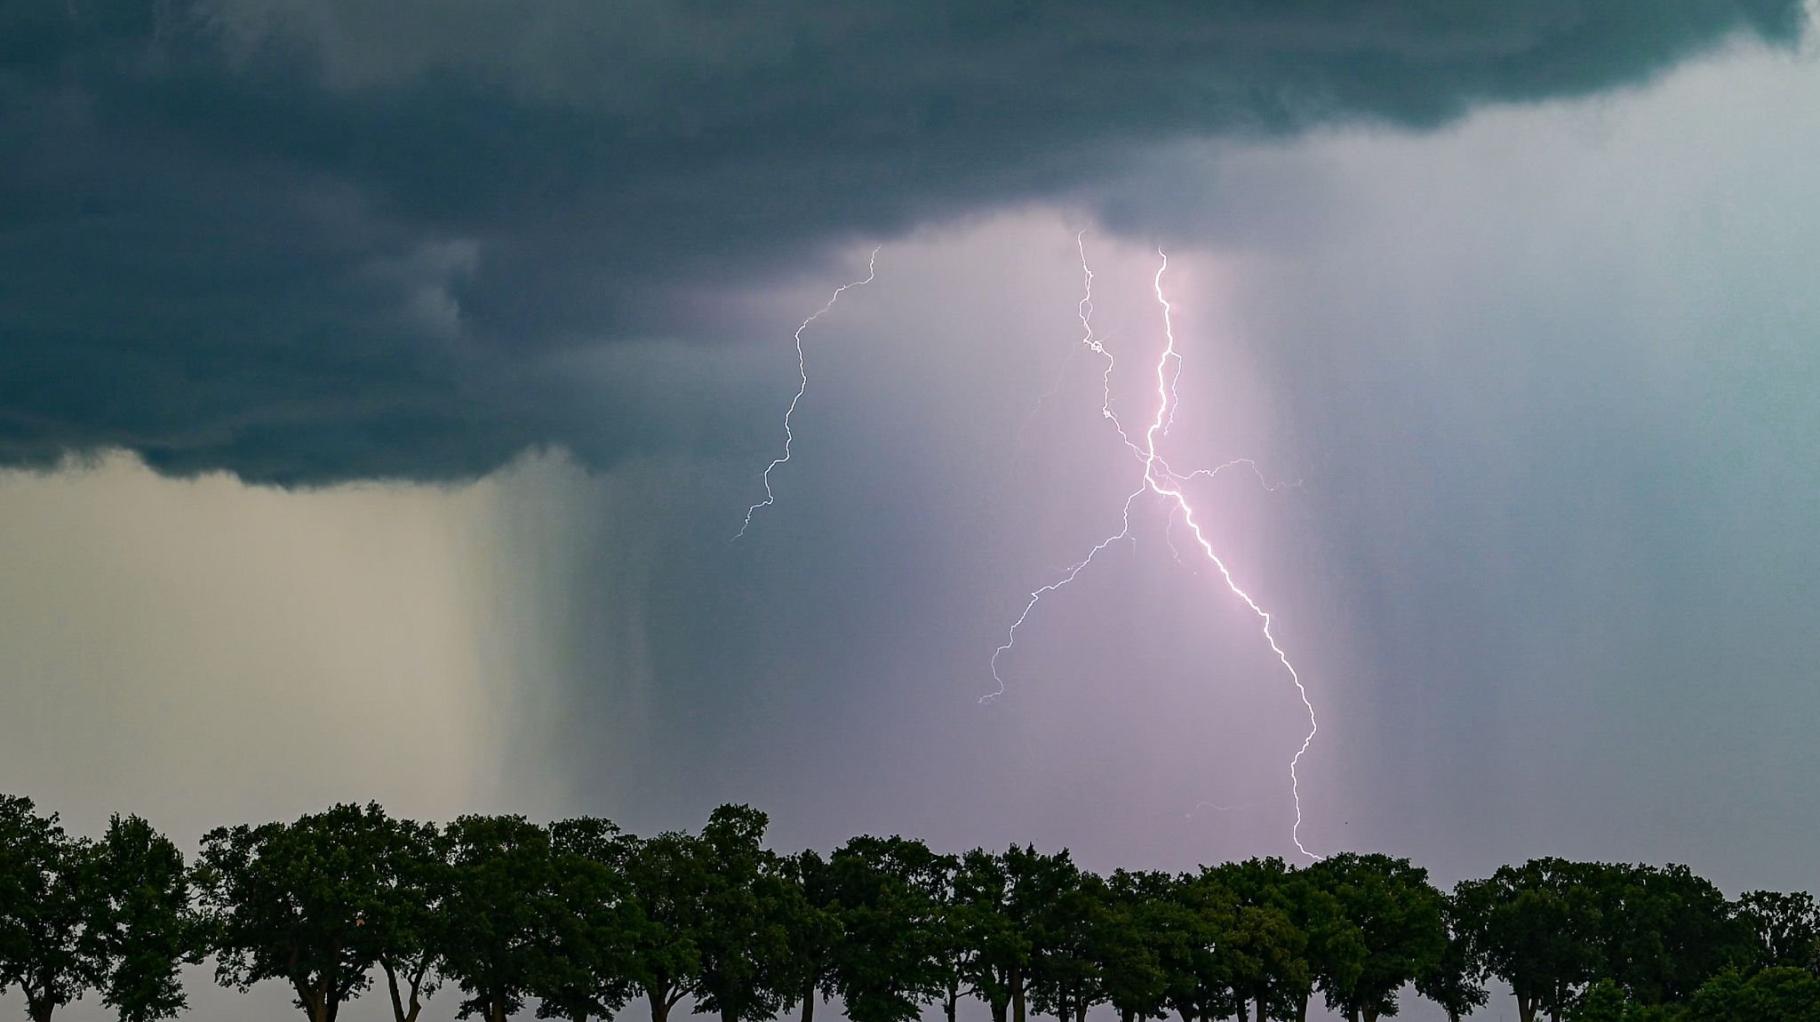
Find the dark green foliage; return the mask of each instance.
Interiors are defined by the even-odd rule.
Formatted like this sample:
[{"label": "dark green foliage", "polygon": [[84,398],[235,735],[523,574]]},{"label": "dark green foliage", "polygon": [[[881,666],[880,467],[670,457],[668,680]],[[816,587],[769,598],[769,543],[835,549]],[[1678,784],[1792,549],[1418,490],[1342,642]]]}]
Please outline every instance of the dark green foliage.
[{"label": "dark green foliage", "polygon": [[65,835],[55,814],[40,816],[30,799],[0,795],[0,990],[17,987],[25,999],[28,1015],[35,1022],[46,1022],[57,1008],[81,997],[84,991],[104,982],[105,958],[88,929],[99,908],[93,878],[96,855],[91,843]]},{"label": "dark green foliage", "polygon": [[1625,1022],[1634,1012],[1631,1002],[1616,982],[1608,978],[1594,983],[1583,992],[1568,1015],[1569,1022]]},{"label": "dark green foliage", "polygon": [[1205,875],[1230,891],[1236,903],[1217,948],[1225,949],[1217,955],[1241,1015],[1249,1007],[1256,1022],[1262,1022],[1266,1017],[1297,1018],[1302,1015],[1315,978],[1309,956],[1309,929],[1297,924],[1297,916],[1326,915],[1303,883],[1280,858],[1253,859],[1204,870]]},{"label": "dark green foliage", "polygon": [[761,1022],[774,1017],[793,998],[791,921],[802,912],[802,895],[787,879],[775,856],[762,846],[768,819],[765,814],[745,806],[724,805],[714,810],[695,845],[701,878],[701,926],[697,933],[698,970],[692,990],[700,1010],[719,1014],[723,1022]]},{"label": "dark green foliage", "polygon": [[652,1022],[665,1022],[671,1009],[688,994],[699,971],[707,925],[706,900],[708,879],[692,836],[673,832],[646,839],[630,839],[624,861],[630,896],[641,918],[649,924],[634,933],[627,949],[627,975],[648,1001]]},{"label": "dark green foliage", "polygon": [[1735,920],[1726,899],[1716,887],[1680,864],[1660,868],[1644,866],[1592,867],[1593,883],[1597,884],[1601,918],[1599,975],[1613,980],[1641,1005],[1683,1002],[1708,979],[1729,965],[1750,957],[1750,929]]},{"label": "dark green foliage", "polygon": [[1318,910],[1327,926],[1307,925],[1316,954],[1316,970],[1324,988],[1328,1004],[1352,1019],[1375,1022],[1379,1015],[1396,1013],[1396,993],[1406,984],[1435,969],[1448,945],[1441,895],[1428,883],[1426,870],[1410,865],[1409,860],[1341,852],[1306,869],[1302,877],[1313,885],[1313,898],[1325,894],[1333,900]]},{"label": "dark green foliage", "polygon": [[370,837],[376,857],[375,888],[363,916],[362,937],[386,980],[387,991],[395,1022],[416,1022],[422,1007],[422,999],[434,992],[433,971],[438,961],[448,914],[445,903],[453,883],[444,839],[436,826],[369,813]]},{"label": "dark green foliage", "polygon": [[341,1005],[367,987],[374,955],[370,936],[364,928],[382,884],[380,844],[387,820],[379,806],[338,805],[322,813],[306,815],[294,823],[218,828],[205,835],[194,879],[219,982],[243,990],[268,979],[284,981],[310,1022],[334,1022]]},{"label": "dark green foliage", "polygon": [[1683,1017],[1686,1022],[1820,1022],[1820,981],[1807,969],[1779,967],[1760,970],[1746,979],[1736,971],[1724,972],[1710,980],[1697,991]]},{"label": "dark green foliage", "polygon": [[1474,914],[1472,905],[1456,896],[1443,897],[1443,914],[1445,942],[1441,955],[1415,978],[1415,988],[1420,995],[1434,1002],[1446,1012],[1451,1022],[1457,1022],[1488,1002],[1488,993],[1483,982],[1486,972],[1483,949],[1482,920]]},{"label": "dark green foliage", "polygon": [[203,945],[216,956],[218,982],[243,990],[265,980],[281,980],[292,989],[297,1006],[314,1022],[333,1022],[344,1002],[368,988],[375,964],[384,973],[395,1022],[416,1022],[423,998],[433,989],[432,973],[439,957],[445,921],[452,917],[452,881],[444,843],[434,826],[389,817],[380,806],[344,804],[285,823],[219,828],[206,835],[194,877],[202,918]]},{"label": "dark green foliage", "polygon": [[778,984],[799,1007],[803,1022],[811,1022],[818,998],[836,993],[833,969],[836,951],[843,945],[844,928],[832,867],[815,851],[804,851],[778,862],[779,875],[801,896],[792,903],[793,912],[785,922],[787,954],[778,964]]},{"label": "dark green foliage", "polygon": [[1739,918],[1753,942],[1753,966],[1763,968],[1800,968],[1820,973],[1820,910],[1811,894],[1800,892],[1787,894],[1769,891],[1754,891],[1744,895],[1738,902]]},{"label": "dark green foliage", "polygon": [[1456,894],[1481,923],[1484,957],[1491,972],[1510,984],[1516,997],[1521,1022],[1532,1022],[1540,1011],[1558,1017],[1573,1004],[1576,992],[1597,973],[1601,927],[1597,894],[1602,867],[1556,859],[1536,859],[1517,867],[1503,866],[1488,880],[1462,884]]},{"label": "dark green foliage", "polygon": [[1582,1004],[1592,988],[1605,980],[1626,999],[1628,1018],[1653,1008],[1687,1003],[1697,989],[1730,965],[1755,958],[1750,911],[1738,912],[1712,884],[1678,864],[1660,868],[1541,859],[1500,870],[1489,880],[1461,885],[1456,897],[1463,911],[1474,919],[1478,943],[1488,970],[1513,986],[1523,1022],[1545,1013],[1556,1020]]},{"label": "dark green foliage", "polygon": [[955,879],[955,900],[963,931],[972,950],[964,967],[967,980],[990,1008],[995,1022],[1025,1022],[1040,956],[1051,951],[1043,946],[1045,918],[1053,900],[1079,875],[1067,852],[1045,854],[1028,847],[1012,846],[998,856],[977,849],[964,855]]},{"label": "dark green foliage", "polygon": [[539,999],[538,1017],[583,1021],[612,1017],[634,993],[630,958],[634,944],[647,924],[631,897],[624,865],[632,843],[614,824],[594,817],[560,821],[551,825],[552,882],[549,919],[539,941],[533,991]]},{"label": "dark green foliage", "polygon": [[1171,913],[1168,898],[1172,880],[1165,874],[1118,871],[1107,878],[1104,914],[1093,935],[1092,952],[1099,969],[1104,995],[1123,1022],[1160,1018],[1167,1013],[1168,974],[1165,967]]},{"label": "dark green foliage", "polygon": [[1188,1022],[1212,1018],[1227,1018],[1240,1010],[1233,986],[1238,979],[1234,955],[1239,946],[1228,937],[1236,925],[1240,908],[1237,896],[1217,873],[1204,869],[1198,875],[1180,877],[1165,884],[1159,879],[1151,888],[1159,897],[1151,919],[1159,928],[1159,963],[1165,978],[1163,1006]]},{"label": "dark green foliage", "polygon": [[450,922],[441,939],[442,968],[466,995],[457,1017],[478,1017],[487,1022],[502,1022],[521,1007],[542,968],[548,923],[552,917],[553,858],[548,831],[520,816],[469,816],[460,817],[447,827],[450,879],[445,905]]},{"label": "dark green foliage", "polygon": [[115,1010],[122,1022],[152,1022],[177,1015],[188,1006],[178,971],[183,962],[199,960],[199,930],[189,912],[189,882],[182,854],[174,844],[140,817],[115,815],[96,850],[92,892],[96,899],[89,937],[102,962],[101,982],[104,1003]]},{"label": "dark green foliage", "polygon": [[641,997],[657,1022],[683,1001],[726,1022],[766,1022],[794,1006],[810,1022],[820,997],[837,997],[853,1022],[914,1022],[933,1003],[953,1022],[964,996],[982,999],[995,1022],[1026,1022],[1032,1013],[1077,1022],[1106,1004],[1125,1022],[1306,1021],[1314,993],[1352,1022],[1397,1015],[1399,994],[1410,985],[1457,1021],[1486,1004],[1488,978],[1509,984],[1524,1022],[1820,1022],[1820,914],[1811,895],[1755,891],[1733,902],[1688,869],[1536,859],[1442,893],[1407,859],[1344,852],[1303,868],[1261,857],[1180,874],[1116,871],[1106,878],[1030,846],[943,856],[916,839],[856,837],[831,854],[778,855],[765,846],[766,814],[737,804],[716,808],[699,834],[672,832],[641,840],[596,817],[538,825],[518,816],[463,816],[446,828],[390,818],[378,805],[340,805],[284,823],[219,828],[206,835],[192,871],[175,845],[138,817],[113,817],[100,842],[72,836],[25,798],[0,796],[0,986],[19,989],[34,1022],[92,990],[125,1022],[157,1022],[186,1008],[179,967],[213,954],[218,982],[241,989],[278,979],[312,1022],[335,1022],[342,1005],[384,974],[395,1022],[415,1022],[439,982],[461,988],[458,1016],[501,1022],[534,1003],[539,1018],[597,1022]]},{"label": "dark green foliage", "polygon": [[934,854],[922,842],[902,838],[857,837],[836,851],[829,861],[833,899],[837,907],[843,936],[834,949],[833,984],[853,1022],[905,1022],[920,1016],[923,1003],[938,999],[947,987],[944,965],[943,903],[955,860]]}]

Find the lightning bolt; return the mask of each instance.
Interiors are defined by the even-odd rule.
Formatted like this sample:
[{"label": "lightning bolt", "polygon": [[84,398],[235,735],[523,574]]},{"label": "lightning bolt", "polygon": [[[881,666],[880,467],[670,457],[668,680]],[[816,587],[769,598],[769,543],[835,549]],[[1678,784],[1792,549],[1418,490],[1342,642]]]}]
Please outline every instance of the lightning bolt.
[{"label": "lightning bolt", "polygon": [[764,499],[747,507],[741,527],[732,539],[736,541],[745,536],[758,510],[775,504],[775,496],[771,483],[771,474],[775,469],[791,460],[794,437],[792,426],[793,416],[807,389],[808,380],[803,340],[803,333],[810,325],[834,308],[842,294],[849,290],[871,283],[876,277],[876,257],[883,246],[877,246],[871,252],[868,259],[868,270],[865,278],[847,283],[836,288],[826,303],[803,320],[793,333],[793,342],[799,371],[799,386],[787,407],[783,421],[785,440],[782,454],[768,464],[761,475],[765,495]]},{"label": "lightning bolt", "polygon": [[[1087,264],[1082,233],[1076,236],[1083,269],[1084,294],[1079,306],[1084,345],[1105,359],[1101,412],[1144,466],[1140,483],[1124,498],[1119,531],[1105,538],[1055,580],[1033,591],[992,656],[989,668],[998,688],[980,698],[983,704],[1003,696],[1007,688],[998,666],[1003,656],[1015,647],[1017,633],[1044,597],[1072,583],[1108,546],[1131,535],[1131,511],[1135,502],[1147,492],[1163,499],[1169,506],[1171,530],[1178,517],[1208,561],[1216,568],[1228,589],[1258,618],[1263,638],[1286,671],[1306,711],[1310,728],[1288,765],[1295,816],[1291,837],[1299,852],[1313,860],[1321,858],[1303,845],[1299,834],[1303,819],[1299,788],[1299,766],[1319,730],[1317,716],[1302,679],[1273,632],[1273,617],[1241,586],[1207,537],[1183,488],[1191,479],[1210,478],[1235,467],[1248,467],[1268,489],[1273,489],[1251,459],[1238,458],[1212,468],[1177,475],[1158,451],[1158,438],[1169,433],[1179,401],[1178,385],[1183,363],[1173,330],[1173,308],[1164,291],[1163,278],[1168,268],[1168,257],[1159,247],[1160,264],[1153,279],[1153,291],[1162,312],[1165,342],[1155,364],[1156,407],[1140,443],[1132,437],[1111,407],[1110,386],[1116,363],[1113,355],[1094,334],[1091,325],[1093,275]],[[1173,537],[1166,531],[1166,539],[1174,552]]]},{"label": "lightning bolt", "polygon": [[[1159,248],[1160,264],[1153,280],[1153,290],[1163,311],[1166,345],[1156,364],[1158,408],[1146,435],[1145,485],[1152,491],[1172,501],[1202,551],[1218,570],[1227,586],[1261,621],[1261,633],[1289,676],[1307,713],[1310,728],[1290,762],[1289,771],[1295,811],[1292,840],[1305,857],[1319,859],[1301,843],[1299,832],[1303,817],[1299,794],[1299,764],[1318,732],[1318,719],[1302,679],[1273,634],[1273,618],[1237,582],[1228,567],[1215,551],[1196,518],[1194,509],[1184,494],[1179,480],[1168,474],[1167,465],[1162,465],[1164,475],[1158,475],[1157,437],[1173,418],[1175,386],[1180,374],[1182,358],[1177,351],[1172,320],[1172,307],[1163,290],[1162,281],[1168,266],[1168,256]],[[1166,368],[1172,359],[1175,363],[1173,375],[1167,374]]]},{"label": "lightning bolt", "polygon": [[1194,815],[1204,809],[1222,813],[1233,812],[1248,808],[1247,804],[1232,805],[1230,806],[1203,800],[1198,802],[1184,815],[1184,819],[1193,819]]}]

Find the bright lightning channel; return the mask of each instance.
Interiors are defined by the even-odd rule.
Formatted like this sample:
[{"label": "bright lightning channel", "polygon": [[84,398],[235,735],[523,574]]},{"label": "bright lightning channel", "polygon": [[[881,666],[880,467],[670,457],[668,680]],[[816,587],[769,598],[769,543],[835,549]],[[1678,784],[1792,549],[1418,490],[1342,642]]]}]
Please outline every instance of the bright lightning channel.
[{"label": "bright lightning channel", "polygon": [[1174,421],[1182,363],[1173,330],[1172,307],[1163,289],[1163,278],[1168,266],[1168,256],[1159,248],[1160,264],[1153,279],[1153,289],[1162,314],[1166,342],[1155,364],[1157,405],[1140,443],[1133,439],[1111,408],[1110,390],[1115,358],[1094,334],[1091,325],[1093,273],[1088,267],[1082,233],[1076,236],[1083,269],[1084,295],[1078,307],[1083,329],[1083,345],[1105,359],[1101,412],[1143,464],[1142,482],[1123,500],[1120,530],[1101,541],[1053,581],[1029,593],[1029,598],[991,658],[990,669],[998,688],[980,699],[985,704],[1005,694],[1006,686],[999,669],[1000,659],[1015,646],[1017,632],[1044,597],[1070,584],[1110,545],[1131,535],[1131,508],[1147,491],[1168,501],[1171,526],[1179,517],[1208,561],[1217,569],[1226,585],[1260,621],[1262,635],[1291,680],[1306,711],[1310,727],[1288,766],[1295,816],[1291,838],[1299,852],[1313,860],[1321,857],[1305,848],[1299,836],[1303,818],[1299,789],[1299,765],[1319,730],[1317,716],[1302,679],[1273,633],[1273,618],[1238,583],[1207,537],[1182,486],[1190,479],[1211,478],[1228,469],[1244,466],[1265,480],[1252,459],[1238,458],[1210,469],[1202,469],[1183,475],[1175,473],[1157,450],[1158,436],[1167,434]]},{"label": "bright lightning channel", "polygon": [[842,294],[849,290],[871,283],[876,277],[876,259],[882,245],[871,250],[868,260],[868,270],[865,278],[847,283],[836,288],[826,303],[803,320],[792,334],[799,373],[799,386],[787,407],[783,421],[785,440],[782,454],[768,464],[760,477],[765,493],[764,499],[748,507],[741,526],[733,538],[734,542],[746,535],[758,510],[775,504],[775,497],[771,483],[771,472],[791,460],[794,437],[792,426],[793,416],[807,389],[808,380],[803,340],[803,333],[810,325],[834,308]]}]

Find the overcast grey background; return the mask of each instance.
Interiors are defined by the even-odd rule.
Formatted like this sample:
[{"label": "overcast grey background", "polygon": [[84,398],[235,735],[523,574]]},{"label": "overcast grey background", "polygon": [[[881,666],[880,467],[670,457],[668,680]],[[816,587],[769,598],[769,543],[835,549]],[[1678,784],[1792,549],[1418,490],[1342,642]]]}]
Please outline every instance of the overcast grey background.
[{"label": "overcast grey background", "polygon": [[[8,258],[40,257],[36,292],[9,274],[4,439],[20,464],[81,448],[90,461],[0,476],[0,778],[92,833],[113,809],[140,811],[187,842],[215,823],[288,816],[336,799],[378,798],[397,811],[441,819],[467,809],[606,814],[639,831],[696,824],[716,802],[748,800],[772,812],[779,847],[832,846],[852,833],[904,831],[951,849],[1018,841],[1070,846],[1087,865],[1178,868],[1229,856],[1291,853],[1286,764],[1304,729],[1298,704],[1248,616],[1204,569],[1174,560],[1155,506],[1139,504],[1135,534],[1039,609],[1004,663],[1008,694],[986,707],[987,661],[1024,599],[1111,530],[1138,470],[1099,417],[1098,370],[1078,348],[1076,231],[1096,265],[1097,320],[1122,366],[1113,396],[1128,419],[1142,419],[1160,323],[1148,289],[1161,243],[1186,366],[1169,456],[1178,467],[1250,455],[1277,490],[1235,474],[1193,490],[1224,556],[1276,620],[1322,717],[1302,774],[1307,844],[1412,855],[1445,883],[1536,854],[1687,862],[1728,889],[1810,887],[1817,823],[1815,581],[1820,564],[1819,227],[1820,72],[1809,50],[1701,31],[1703,56],[1639,60],[1577,88],[1439,85],[1412,107],[1391,89],[1235,133],[1174,110],[1138,134],[1108,129],[1111,108],[1039,145],[973,150],[938,117],[852,165],[872,169],[916,137],[956,147],[928,176],[829,171],[814,137],[756,160],[828,174],[819,185],[738,190],[757,222],[714,246],[715,193],[676,239],[638,224],[605,256],[569,224],[578,204],[653,201],[641,185],[595,195],[539,135],[542,191],[495,191],[358,152],[324,163],[150,121],[145,168],[187,152],[163,182],[187,195],[199,166],[246,185],[244,160],[289,167],[347,206],[274,179],[275,198],[226,191],[212,208],[126,191],[57,220],[9,178]],[[643,109],[618,90],[572,98],[559,60],[500,67],[455,28],[372,50],[369,36],[276,4],[220,5],[246,40],[280,23],[330,39],[319,88],[364,102],[437,61],[488,67],[512,94]],[[775,504],[732,544],[796,378],[788,335],[879,243],[878,276],[806,332],[811,379]],[[134,209],[151,236],[194,240],[200,208],[222,215],[222,248],[188,244],[199,278],[159,277],[96,211]],[[247,266],[246,225],[296,200],[314,235],[276,228],[259,272],[221,282],[218,261]],[[283,995],[231,996],[197,981],[197,1019],[282,1016]],[[80,96],[86,67],[4,77],[4,87]],[[284,340],[255,328],[293,307],[319,323]],[[542,273],[580,255],[600,260],[573,287]],[[1449,50],[1414,29],[1383,44],[1399,54]],[[42,259],[44,239],[120,262]],[[413,173],[449,194],[399,204]],[[330,486],[286,490],[198,470]],[[349,1017],[384,1018],[383,998],[367,998]],[[843,210],[806,213],[818,188]]]}]

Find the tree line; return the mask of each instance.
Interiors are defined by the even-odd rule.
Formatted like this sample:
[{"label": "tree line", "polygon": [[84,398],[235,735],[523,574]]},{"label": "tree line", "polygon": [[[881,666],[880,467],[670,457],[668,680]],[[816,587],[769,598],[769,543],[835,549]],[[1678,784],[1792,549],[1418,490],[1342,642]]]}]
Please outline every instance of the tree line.
[{"label": "tree line", "polygon": [[1486,1004],[1493,979],[1511,990],[1522,1022],[1820,1022],[1820,912],[1808,893],[1753,892],[1733,901],[1689,869],[1537,859],[1443,891],[1405,858],[1344,852],[1300,868],[1262,857],[1180,873],[1117,870],[1105,877],[1030,846],[942,855],[913,838],[857,836],[829,854],[768,850],[765,813],[737,804],[717,808],[699,833],[628,834],[604,819],[578,818],[541,825],[520,816],[467,815],[441,826],[390,817],[379,805],[337,805],[290,822],[215,828],[192,861],[142,818],[114,816],[99,840],[73,836],[26,798],[0,796],[0,990],[18,989],[34,1022],[49,1022],[56,1009],[93,992],[125,1022],[158,1022],[187,1008],[180,967],[212,960],[216,982],[238,990],[280,982],[311,1022],[334,1022],[344,1004],[382,984],[396,1022],[416,1022],[439,986],[457,991],[456,1017],[501,1022],[533,1003],[537,1018],[591,1022],[636,1004],[662,1022],[681,1004],[728,1022],[766,1022],[788,1013],[810,1022],[821,997],[838,998],[851,1022],[910,1022],[935,1005],[953,1022],[963,998],[983,1001],[994,1022],[1083,1022],[1091,1008],[1109,1006],[1122,1022],[1304,1022],[1315,999],[1354,1022],[1394,1015],[1406,987],[1440,1005],[1455,1022]]}]

